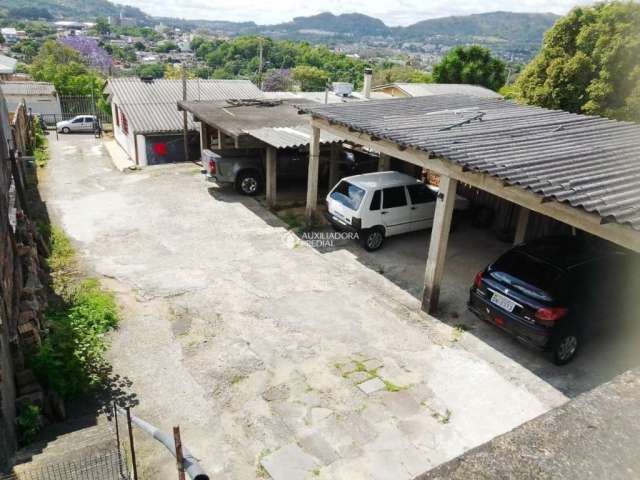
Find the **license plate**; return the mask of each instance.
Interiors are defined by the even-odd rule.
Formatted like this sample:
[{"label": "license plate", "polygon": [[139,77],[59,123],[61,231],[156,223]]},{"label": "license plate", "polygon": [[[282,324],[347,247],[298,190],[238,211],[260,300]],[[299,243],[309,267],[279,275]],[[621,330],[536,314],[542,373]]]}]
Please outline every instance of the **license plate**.
[{"label": "license plate", "polygon": [[517,304],[508,298],[501,294],[494,292],[491,298],[491,302],[509,312],[511,313]]}]

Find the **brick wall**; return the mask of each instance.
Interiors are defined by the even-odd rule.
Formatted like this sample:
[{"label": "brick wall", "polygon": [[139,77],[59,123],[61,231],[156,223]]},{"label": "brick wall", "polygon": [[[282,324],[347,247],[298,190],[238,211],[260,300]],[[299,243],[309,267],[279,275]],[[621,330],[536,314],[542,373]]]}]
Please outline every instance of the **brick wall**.
[{"label": "brick wall", "polygon": [[44,405],[44,395],[33,375],[25,366],[25,356],[40,344],[40,334],[46,302],[46,294],[44,286],[47,282],[43,257],[46,253],[46,248],[29,216],[26,191],[30,182],[26,172],[29,168],[21,154],[31,140],[30,120],[24,105],[20,105],[10,118],[4,100],[0,96],[0,468],[9,463],[16,448],[15,415],[20,404],[31,403]]}]

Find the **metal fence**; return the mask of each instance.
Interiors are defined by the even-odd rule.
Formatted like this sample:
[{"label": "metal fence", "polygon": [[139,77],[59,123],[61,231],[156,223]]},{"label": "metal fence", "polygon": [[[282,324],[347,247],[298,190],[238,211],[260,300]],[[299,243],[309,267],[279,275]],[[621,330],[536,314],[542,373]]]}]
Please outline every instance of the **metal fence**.
[{"label": "metal fence", "polygon": [[113,451],[99,453],[76,460],[62,463],[31,467],[20,472],[1,477],[0,480],[114,480],[127,480],[130,478],[126,460],[120,450],[115,447]]},{"label": "metal fence", "polygon": [[62,114],[39,114],[47,126],[54,126],[57,122],[70,119],[78,115],[93,115],[97,116],[101,124],[108,124],[112,123],[112,118],[111,113],[105,112],[98,107],[98,98],[94,96],[59,96]]}]

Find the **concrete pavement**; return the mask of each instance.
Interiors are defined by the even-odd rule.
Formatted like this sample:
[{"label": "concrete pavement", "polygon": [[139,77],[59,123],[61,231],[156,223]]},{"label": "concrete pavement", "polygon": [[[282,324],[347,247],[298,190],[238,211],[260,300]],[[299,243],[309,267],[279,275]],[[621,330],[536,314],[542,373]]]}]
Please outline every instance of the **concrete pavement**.
[{"label": "concrete pavement", "polygon": [[[91,136],[69,135],[51,143],[51,160],[42,181],[43,195],[54,221],[62,225],[76,245],[83,267],[116,292],[125,319],[113,337],[110,358],[117,373],[130,379],[140,404],[134,412],[167,431],[179,423],[184,441],[213,478],[253,478],[269,475],[278,480],[301,478],[344,479],[409,479],[566,401],[565,396],[525,368],[476,339],[458,340],[462,333],[418,311],[418,301],[412,295],[357,261],[347,249],[324,255],[309,246],[287,243],[285,226],[252,199],[204,183],[198,167],[191,164],[161,166],[122,174],[113,168],[103,145]],[[141,446],[148,473],[157,479],[173,478],[173,461],[160,449],[148,443]]]}]

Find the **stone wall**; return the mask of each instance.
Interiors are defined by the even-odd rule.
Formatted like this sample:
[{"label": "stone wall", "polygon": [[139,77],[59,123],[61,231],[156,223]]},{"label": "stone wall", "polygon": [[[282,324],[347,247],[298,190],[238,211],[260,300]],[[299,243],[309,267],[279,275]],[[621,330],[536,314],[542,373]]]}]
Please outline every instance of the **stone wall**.
[{"label": "stone wall", "polygon": [[30,167],[22,155],[32,140],[31,122],[23,103],[10,118],[4,99],[0,97],[0,469],[10,462],[17,445],[15,426],[15,418],[20,406],[29,403],[44,405],[44,394],[31,371],[26,368],[25,357],[40,344],[40,334],[46,302],[46,273],[44,259],[46,248],[29,216],[26,192],[29,184],[29,177],[25,174]]}]

